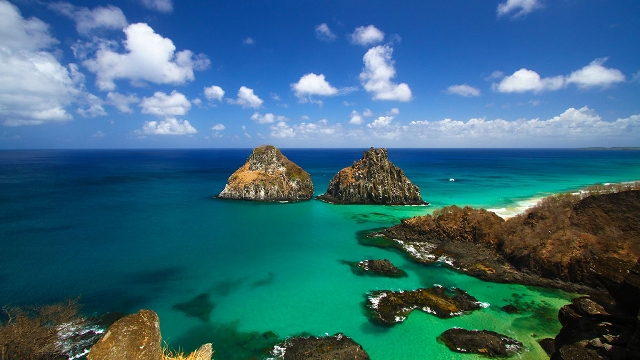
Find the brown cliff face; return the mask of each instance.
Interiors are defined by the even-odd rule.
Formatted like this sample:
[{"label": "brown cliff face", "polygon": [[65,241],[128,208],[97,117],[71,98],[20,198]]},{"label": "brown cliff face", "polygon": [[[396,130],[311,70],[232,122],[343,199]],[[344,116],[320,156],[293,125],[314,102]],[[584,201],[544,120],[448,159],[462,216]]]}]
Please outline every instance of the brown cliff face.
[{"label": "brown cliff face", "polygon": [[391,205],[421,205],[428,204],[421,199],[420,189],[407,178],[402,170],[391,163],[388,158],[387,149],[376,149],[372,148],[364,152],[363,158],[356,162],[351,166],[340,170],[332,179],[325,194],[318,196],[318,199],[332,203],[345,204],[368,204]]},{"label": "brown cliff face", "polygon": [[276,148],[270,145],[266,145],[255,148],[245,164],[231,175],[224,189],[217,197],[222,198],[261,201],[292,201],[309,200],[313,195],[314,190],[310,175],[297,165],[288,159]]},{"label": "brown cliff face", "polygon": [[413,259],[419,262],[431,263],[441,256],[450,257],[453,267],[472,275],[491,281],[558,287],[569,289],[576,285],[600,289],[607,286],[607,279],[626,273],[633,267],[640,255],[640,190],[629,190],[616,193],[594,195],[583,198],[571,194],[548,197],[526,213],[504,221],[489,211],[468,208],[448,207],[427,215],[405,220],[401,224],[377,233],[392,241],[391,246],[404,250]]}]

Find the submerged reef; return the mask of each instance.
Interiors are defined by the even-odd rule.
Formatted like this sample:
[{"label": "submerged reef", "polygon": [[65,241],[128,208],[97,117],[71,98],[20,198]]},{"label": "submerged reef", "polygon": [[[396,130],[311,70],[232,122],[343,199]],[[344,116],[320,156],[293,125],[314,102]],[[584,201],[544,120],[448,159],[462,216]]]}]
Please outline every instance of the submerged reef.
[{"label": "submerged reef", "polygon": [[379,149],[371,148],[363,153],[363,157],[352,165],[341,170],[332,178],[325,193],[316,198],[334,204],[366,204],[389,205],[426,205],[421,196],[419,187],[415,185],[407,178],[402,170],[389,161],[387,150],[383,148]]},{"label": "submerged reef", "polygon": [[313,197],[314,189],[310,175],[296,164],[284,156],[279,149],[270,145],[264,145],[255,148],[244,165],[230,176],[224,190],[216,197],[227,199],[236,199],[271,202],[278,201],[295,201],[308,200]]}]

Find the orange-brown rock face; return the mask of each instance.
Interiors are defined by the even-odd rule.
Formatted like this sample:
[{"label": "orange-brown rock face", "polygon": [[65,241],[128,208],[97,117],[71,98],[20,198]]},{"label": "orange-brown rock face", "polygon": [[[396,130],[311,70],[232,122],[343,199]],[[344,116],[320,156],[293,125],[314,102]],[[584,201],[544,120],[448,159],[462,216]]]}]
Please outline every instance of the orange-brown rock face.
[{"label": "orange-brown rock face", "polygon": [[255,148],[245,164],[231,175],[225,188],[218,196],[219,198],[261,201],[294,201],[309,200],[313,196],[314,188],[309,174],[297,165],[288,159],[276,148],[270,145],[266,145]]}]

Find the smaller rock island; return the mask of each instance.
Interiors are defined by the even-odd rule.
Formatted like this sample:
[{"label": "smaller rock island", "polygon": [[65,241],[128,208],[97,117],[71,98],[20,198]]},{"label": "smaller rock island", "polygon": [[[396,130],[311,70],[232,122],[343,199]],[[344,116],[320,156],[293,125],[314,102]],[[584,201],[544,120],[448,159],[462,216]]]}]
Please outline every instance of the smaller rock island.
[{"label": "smaller rock island", "polygon": [[421,196],[419,187],[415,185],[407,178],[402,170],[389,161],[387,149],[383,148],[377,149],[371,148],[365,151],[362,158],[351,166],[340,170],[332,179],[325,194],[318,196],[317,199],[336,204],[366,204],[389,205],[428,205]]},{"label": "smaller rock island", "polygon": [[310,175],[300,167],[285,157],[280,150],[270,144],[254,148],[246,163],[230,176],[224,190],[216,197],[227,199],[237,199],[269,202],[282,201],[299,201],[312,199],[314,188]]}]

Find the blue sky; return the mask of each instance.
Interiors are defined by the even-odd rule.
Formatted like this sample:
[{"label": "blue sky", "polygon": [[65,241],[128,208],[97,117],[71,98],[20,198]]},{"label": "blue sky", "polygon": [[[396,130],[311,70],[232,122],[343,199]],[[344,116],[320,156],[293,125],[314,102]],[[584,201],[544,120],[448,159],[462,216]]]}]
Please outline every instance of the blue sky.
[{"label": "blue sky", "polygon": [[264,144],[286,147],[540,147],[640,146],[640,3],[636,0],[581,0],[299,1],[179,1],[168,0],[76,1],[0,0],[0,148],[148,148],[253,147]]}]

